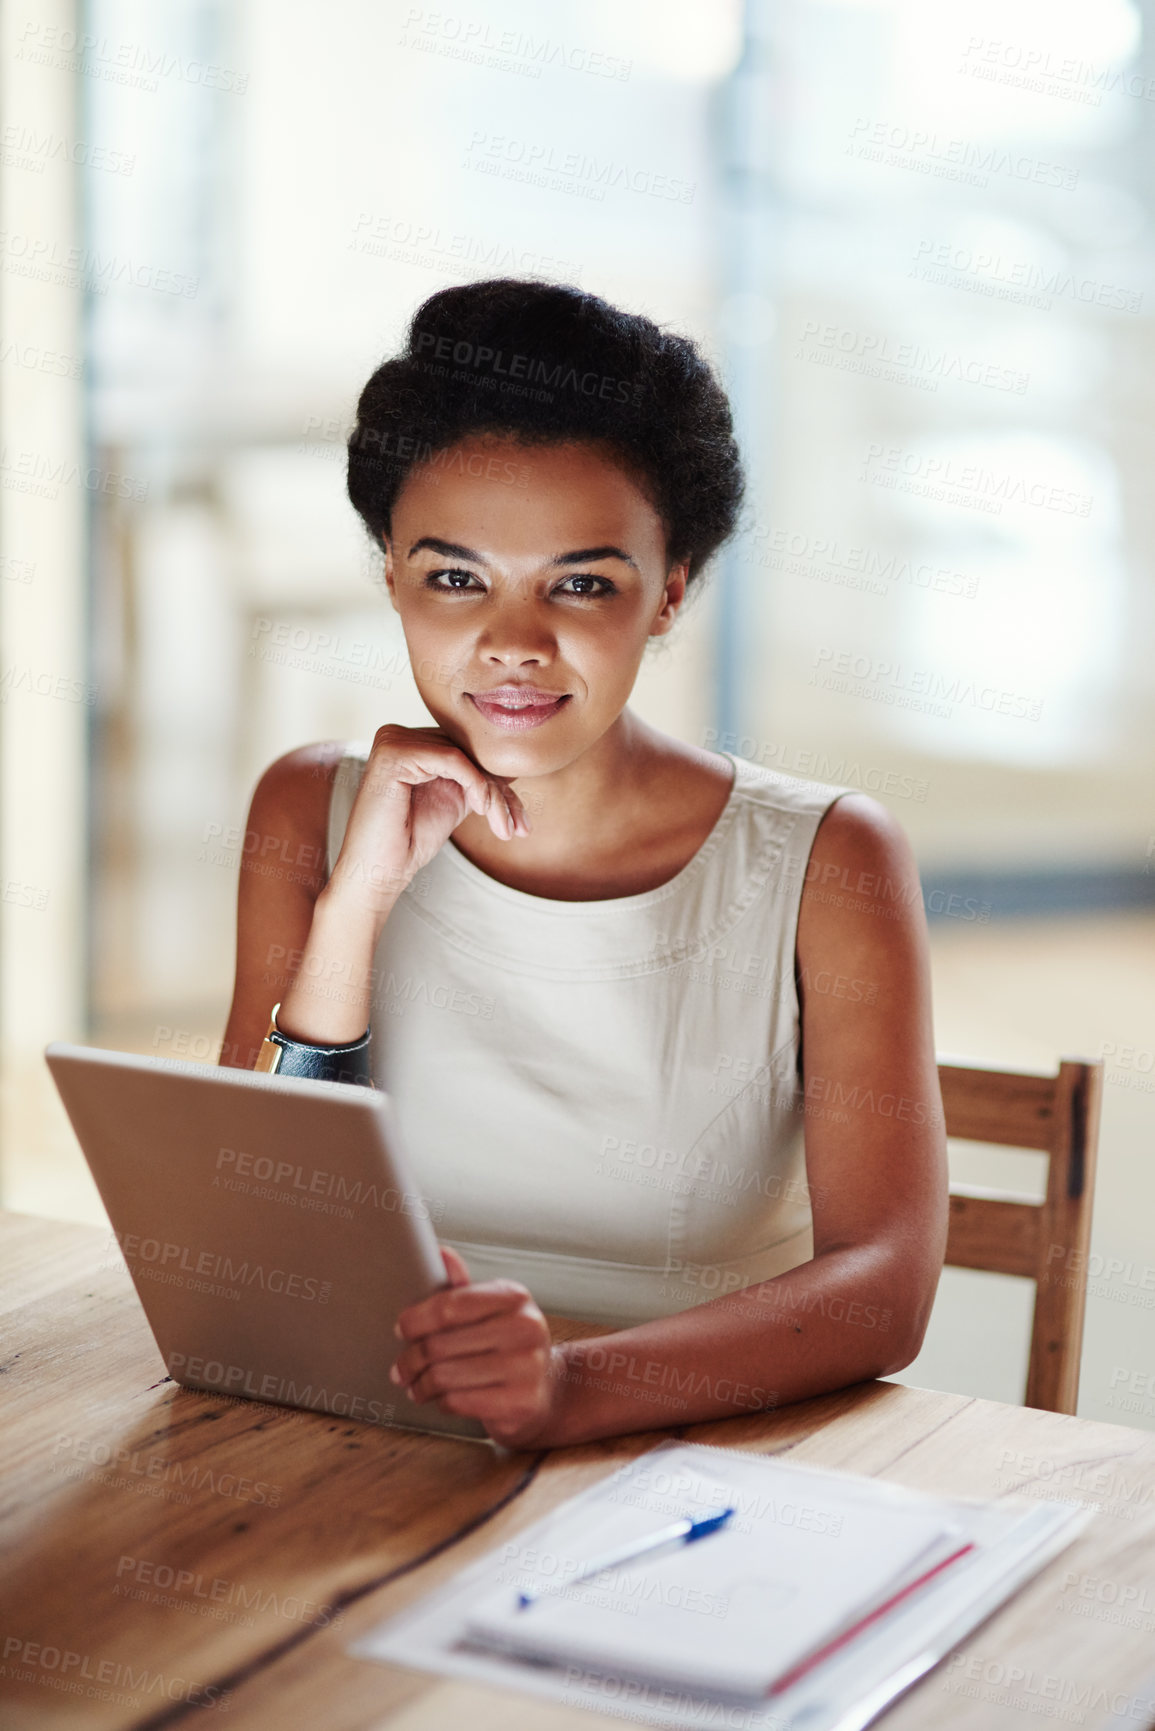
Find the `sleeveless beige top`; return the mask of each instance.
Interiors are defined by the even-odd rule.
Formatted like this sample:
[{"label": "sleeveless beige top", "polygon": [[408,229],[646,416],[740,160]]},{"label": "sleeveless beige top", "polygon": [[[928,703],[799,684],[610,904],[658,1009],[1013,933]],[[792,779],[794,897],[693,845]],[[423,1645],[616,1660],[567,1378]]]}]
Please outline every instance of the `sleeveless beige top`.
[{"label": "sleeveless beige top", "polygon": [[[461,1252],[475,1281],[504,1276],[523,1282],[546,1311],[623,1326],[677,1311],[786,1271],[813,1255],[798,1069],[800,1027],[794,968],[795,934],[806,865],[819,821],[843,789],[774,773],[727,752],[735,768],[729,799],[706,841],[679,874],[655,890],[585,903],[547,899],[500,884],[468,860],[450,839],[410,883],[389,916],[375,956],[371,1057],[374,1078],[392,1097],[415,1175],[442,1240]],[[339,767],[329,810],[328,865],[331,872],[370,748],[352,743]]]}]

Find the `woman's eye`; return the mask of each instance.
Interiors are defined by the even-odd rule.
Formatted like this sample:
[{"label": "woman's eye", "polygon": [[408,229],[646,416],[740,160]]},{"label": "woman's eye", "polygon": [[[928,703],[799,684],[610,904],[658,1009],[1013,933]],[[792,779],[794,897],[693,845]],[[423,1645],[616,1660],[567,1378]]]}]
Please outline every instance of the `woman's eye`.
[{"label": "woman's eye", "polygon": [[600,596],[614,592],[616,586],[608,579],[590,574],[577,574],[565,580],[566,583],[587,584],[596,584],[602,587],[594,589],[583,588],[571,591],[571,593],[586,596]]},{"label": "woman's eye", "polygon": [[[473,572],[463,568],[443,568],[429,573],[425,580],[425,586],[445,592],[467,592],[471,589],[484,589],[484,585]],[[558,585],[558,592],[580,597],[599,597],[615,592],[616,586],[611,580],[592,574],[575,574]],[[578,585],[568,589],[566,585]]]},{"label": "woman's eye", "polygon": [[[427,576],[426,583],[428,587],[460,591],[466,584],[478,581],[474,573],[464,569],[452,568],[432,572]],[[464,579],[464,584],[453,581],[443,584],[437,580],[443,577],[450,579]]]}]

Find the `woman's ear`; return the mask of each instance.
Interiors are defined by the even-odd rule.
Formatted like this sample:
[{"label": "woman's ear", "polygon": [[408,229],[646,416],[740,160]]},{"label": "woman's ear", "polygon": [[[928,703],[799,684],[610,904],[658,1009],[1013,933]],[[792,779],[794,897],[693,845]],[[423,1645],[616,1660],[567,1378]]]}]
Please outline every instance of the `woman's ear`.
[{"label": "woman's ear", "polygon": [[388,535],[382,531],[381,538],[385,559],[385,582],[391,603],[395,611],[398,611],[395,589],[395,579],[392,544]]},{"label": "woman's ear", "polygon": [[688,561],[684,561],[672,567],[667,577],[662,605],[650,627],[649,636],[662,636],[671,629],[685,597],[688,581]]}]

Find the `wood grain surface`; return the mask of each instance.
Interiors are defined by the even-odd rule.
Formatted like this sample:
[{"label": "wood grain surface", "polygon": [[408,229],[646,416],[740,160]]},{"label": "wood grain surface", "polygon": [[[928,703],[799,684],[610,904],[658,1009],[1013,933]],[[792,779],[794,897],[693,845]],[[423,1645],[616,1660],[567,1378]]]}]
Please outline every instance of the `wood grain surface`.
[{"label": "wood grain surface", "polygon": [[668,1436],[778,1455],[952,1495],[1061,1497],[1098,1508],[1076,1543],[884,1716],[885,1727],[1018,1727],[1045,1717],[1090,1727],[1155,1724],[1146,1704],[1155,1652],[1155,1434],[879,1381],[769,1413],[532,1455],[182,1390],[169,1381],[116,1246],[99,1230],[0,1213],[0,1723],[5,1731],[228,1726],[236,1731],[498,1731],[622,1726],[623,1720],[346,1656],[348,1643],[571,1496]]}]

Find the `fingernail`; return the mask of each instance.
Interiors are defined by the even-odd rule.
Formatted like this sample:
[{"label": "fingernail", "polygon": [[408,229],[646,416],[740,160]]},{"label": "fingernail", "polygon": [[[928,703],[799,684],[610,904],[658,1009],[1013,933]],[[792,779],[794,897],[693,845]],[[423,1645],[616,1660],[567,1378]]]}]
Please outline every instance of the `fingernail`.
[{"label": "fingernail", "polygon": [[393,1331],[396,1338],[401,1339],[405,1339],[399,1323],[396,1323],[394,1327]]},{"label": "fingernail", "polygon": [[390,1380],[395,1384],[401,1383],[401,1375],[399,1371],[398,1366],[395,1364],[391,1366],[389,1373]]}]

